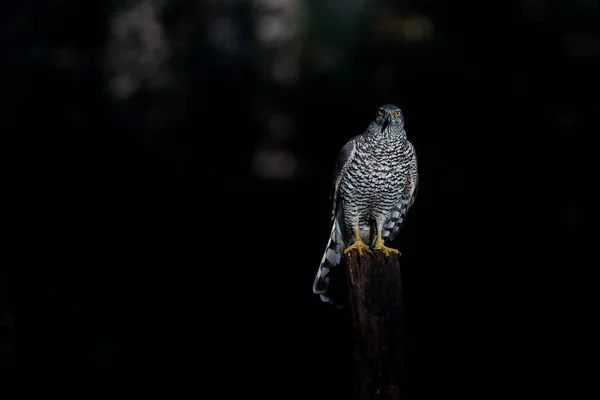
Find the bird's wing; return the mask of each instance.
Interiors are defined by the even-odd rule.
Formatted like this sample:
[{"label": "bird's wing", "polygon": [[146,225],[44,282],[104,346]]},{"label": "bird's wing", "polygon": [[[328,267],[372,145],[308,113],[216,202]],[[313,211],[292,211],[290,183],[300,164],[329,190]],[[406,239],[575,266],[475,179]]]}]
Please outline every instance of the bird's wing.
[{"label": "bird's wing", "polygon": [[406,172],[407,176],[407,184],[398,202],[392,210],[388,221],[386,224],[382,233],[382,237],[386,243],[394,240],[403,224],[405,220],[408,210],[414,203],[416,197],[419,181],[417,156],[411,143],[410,145],[410,158],[409,167]]},{"label": "bird's wing", "polygon": [[418,162],[416,153],[412,144],[410,144],[412,152],[412,156],[411,161],[409,165],[408,175],[409,179],[409,184],[406,189],[409,194],[409,202],[408,207],[410,208],[413,204],[415,200],[417,194],[419,182],[418,167]]},{"label": "bird's wing", "polygon": [[[313,285],[313,292],[320,295],[322,301],[340,305],[334,297],[338,297],[336,286],[339,290],[339,285],[333,284],[333,293],[330,289],[330,279],[329,275],[341,261],[342,253],[344,246],[344,241],[341,224],[343,223],[338,205],[339,201],[338,196],[339,187],[344,176],[355,155],[356,149],[356,137],[349,140],[340,151],[335,164],[334,173],[334,178],[332,186],[331,195],[333,202],[331,225],[331,232],[316,276]],[[336,278],[334,281],[343,282],[345,281]]]},{"label": "bird's wing", "polygon": [[332,221],[336,217],[337,211],[339,186],[340,186],[342,179],[353,159],[356,151],[356,140],[358,136],[355,136],[348,141],[342,148],[339,153],[334,168],[334,176],[330,196],[333,203],[332,216]]}]

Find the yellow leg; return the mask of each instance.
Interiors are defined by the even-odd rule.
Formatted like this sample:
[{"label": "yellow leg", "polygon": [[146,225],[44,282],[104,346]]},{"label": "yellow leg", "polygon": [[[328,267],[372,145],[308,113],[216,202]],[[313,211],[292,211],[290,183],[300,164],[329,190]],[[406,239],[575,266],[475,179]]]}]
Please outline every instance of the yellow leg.
[{"label": "yellow leg", "polygon": [[384,246],[381,235],[381,229],[378,230],[377,240],[374,247],[374,250],[382,250],[387,258],[387,255],[388,257],[390,252],[398,253],[400,252],[396,249]]},{"label": "yellow leg", "polygon": [[363,255],[362,250],[369,252],[367,253],[371,253],[371,251],[367,245],[360,239],[360,235],[358,229],[354,227],[355,242],[351,245],[348,247],[344,249],[344,254],[346,254],[350,251],[354,249],[356,249],[361,256]]}]

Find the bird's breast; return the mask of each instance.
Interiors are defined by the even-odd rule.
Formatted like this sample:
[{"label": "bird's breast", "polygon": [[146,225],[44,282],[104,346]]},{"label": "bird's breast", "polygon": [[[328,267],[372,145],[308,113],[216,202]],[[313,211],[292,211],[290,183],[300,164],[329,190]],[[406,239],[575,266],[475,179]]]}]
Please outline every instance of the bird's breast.
[{"label": "bird's breast", "polygon": [[357,162],[349,172],[347,181],[344,183],[349,189],[355,192],[353,195],[373,201],[387,199],[392,200],[399,196],[405,184],[405,179],[400,162],[395,157],[383,158],[370,155],[365,155],[360,162]]}]

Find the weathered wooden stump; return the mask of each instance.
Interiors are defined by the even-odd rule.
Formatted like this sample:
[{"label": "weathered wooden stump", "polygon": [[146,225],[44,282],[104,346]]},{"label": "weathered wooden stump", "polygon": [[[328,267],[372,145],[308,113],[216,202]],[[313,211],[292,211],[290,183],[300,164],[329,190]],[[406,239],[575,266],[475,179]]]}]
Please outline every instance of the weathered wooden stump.
[{"label": "weathered wooden stump", "polygon": [[401,388],[403,368],[403,308],[399,256],[393,253],[387,258],[380,250],[362,257],[354,250],[346,259],[346,264],[351,308],[356,335],[355,359],[358,396],[359,400],[373,400],[377,399],[396,400],[401,398]]}]

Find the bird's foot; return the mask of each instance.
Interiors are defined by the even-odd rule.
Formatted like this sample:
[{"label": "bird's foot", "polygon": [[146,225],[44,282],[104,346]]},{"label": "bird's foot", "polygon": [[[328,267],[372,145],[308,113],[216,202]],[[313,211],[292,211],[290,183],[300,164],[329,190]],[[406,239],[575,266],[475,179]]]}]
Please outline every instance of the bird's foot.
[{"label": "bird's foot", "polygon": [[386,257],[388,257],[390,253],[394,253],[399,254],[399,251],[396,249],[385,246],[382,241],[378,241],[373,249],[375,250],[379,250],[383,251]]},{"label": "bird's foot", "polygon": [[371,253],[371,251],[368,246],[361,241],[357,240],[351,245],[344,249],[344,254],[346,254],[354,249],[356,249],[361,257],[363,255],[362,251],[364,250],[369,253]]}]

